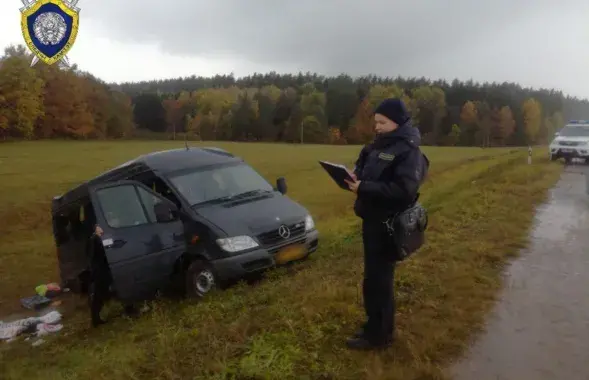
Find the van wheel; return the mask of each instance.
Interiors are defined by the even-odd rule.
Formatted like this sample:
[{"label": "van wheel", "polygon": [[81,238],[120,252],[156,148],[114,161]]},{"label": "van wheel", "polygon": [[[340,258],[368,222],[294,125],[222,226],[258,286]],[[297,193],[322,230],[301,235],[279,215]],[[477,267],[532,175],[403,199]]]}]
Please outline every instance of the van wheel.
[{"label": "van wheel", "polygon": [[217,279],[211,266],[205,260],[197,260],[192,262],[186,272],[186,293],[188,297],[198,299],[202,298],[217,287]]}]

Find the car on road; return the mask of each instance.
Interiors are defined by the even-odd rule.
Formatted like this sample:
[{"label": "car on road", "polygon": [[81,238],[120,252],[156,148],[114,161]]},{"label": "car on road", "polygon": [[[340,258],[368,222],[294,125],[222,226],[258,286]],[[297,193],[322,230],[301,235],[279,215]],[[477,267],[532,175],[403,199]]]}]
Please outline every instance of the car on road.
[{"label": "car on road", "polygon": [[564,157],[565,163],[571,163],[573,159],[581,159],[588,163],[589,159],[589,120],[571,120],[561,130],[557,132],[555,137],[549,146],[549,151],[550,159],[554,161]]},{"label": "car on road", "polygon": [[242,159],[218,148],[186,148],[150,153],[123,164],[53,199],[52,204],[53,231],[62,283],[83,292],[88,286],[88,260],[85,247],[95,225],[100,225],[104,231],[102,241],[113,278],[113,290],[118,299],[132,302],[148,299],[169,285],[180,284],[189,296],[200,298],[221,284],[291,262],[303,260],[318,248],[318,233],[312,217],[306,209],[286,196],[286,179],[278,177],[275,188]]}]

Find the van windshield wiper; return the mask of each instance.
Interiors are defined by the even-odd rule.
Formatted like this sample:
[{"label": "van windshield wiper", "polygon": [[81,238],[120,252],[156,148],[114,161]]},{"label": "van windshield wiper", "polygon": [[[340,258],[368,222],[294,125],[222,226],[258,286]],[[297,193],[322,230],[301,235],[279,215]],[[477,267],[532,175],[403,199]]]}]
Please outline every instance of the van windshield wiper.
[{"label": "van windshield wiper", "polygon": [[230,200],[233,199],[233,196],[223,196],[225,197],[221,197],[199,202],[191,206],[199,206],[203,205],[212,204],[222,203]]},{"label": "van windshield wiper", "polygon": [[208,200],[203,202],[198,203],[192,206],[199,206],[209,204],[215,204],[222,203],[238,199],[246,198],[255,195],[260,194],[271,193],[267,190],[257,189],[258,190],[253,190],[234,195],[225,196]]},{"label": "van windshield wiper", "polygon": [[241,199],[246,198],[250,196],[261,194],[271,193],[267,190],[257,189],[255,190],[247,191],[233,196],[232,199]]}]

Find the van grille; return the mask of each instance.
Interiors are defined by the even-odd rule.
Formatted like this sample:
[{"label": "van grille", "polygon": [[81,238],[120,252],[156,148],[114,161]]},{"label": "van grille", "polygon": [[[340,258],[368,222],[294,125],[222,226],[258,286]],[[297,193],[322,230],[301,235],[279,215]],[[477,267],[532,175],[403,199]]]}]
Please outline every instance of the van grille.
[{"label": "van grille", "polygon": [[577,146],[581,144],[580,142],[574,141],[561,141],[558,143],[562,146]]},{"label": "van grille", "polygon": [[288,228],[289,234],[286,238],[280,235],[280,228],[275,229],[271,231],[263,233],[257,236],[258,239],[262,245],[267,246],[272,246],[294,240],[304,235],[305,231],[305,225],[304,221],[296,223],[282,226]]},{"label": "van grille", "polygon": [[304,236],[293,239],[290,239],[281,244],[267,249],[269,254],[273,255],[280,251],[282,249],[288,246],[292,245],[301,244],[305,244],[306,240],[306,236]]}]

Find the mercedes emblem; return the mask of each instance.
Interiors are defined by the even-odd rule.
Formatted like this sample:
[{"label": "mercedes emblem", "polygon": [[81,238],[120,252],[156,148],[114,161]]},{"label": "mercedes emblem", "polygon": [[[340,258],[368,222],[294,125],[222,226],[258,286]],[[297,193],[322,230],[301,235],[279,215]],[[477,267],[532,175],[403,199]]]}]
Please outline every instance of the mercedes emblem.
[{"label": "mercedes emblem", "polygon": [[289,229],[286,225],[283,225],[279,227],[278,232],[279,234],[282,238],[287,239],[289,238],[291,233]]}]

